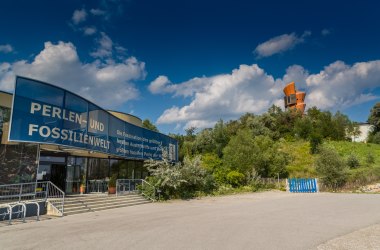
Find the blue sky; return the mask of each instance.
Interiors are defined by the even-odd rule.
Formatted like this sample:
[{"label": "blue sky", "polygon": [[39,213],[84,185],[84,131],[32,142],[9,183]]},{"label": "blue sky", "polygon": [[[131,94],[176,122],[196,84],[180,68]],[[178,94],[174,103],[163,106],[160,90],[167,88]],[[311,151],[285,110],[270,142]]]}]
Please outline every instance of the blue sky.
[{"label": "blue sky", "polygon": [[306,107],[316,106],[324,110],[341,111],[353,120],[361,122],[366,121],[371,107],[380,99],[380,20],[378,16],[380,4],[375,1],[348,2],[344,4],[339,1],[268,1],[261,2],[244,0],[226,1],[194,1],[112,0],[90,1],[2,1],[0,12],[0,90],[12,92],[15,74],[33,78],[55,84],[77,93],[104,107],[129,113],[152,120],[162,132],[183,133],[185,127],[194,126],[200,128],[212,126],[219,119],[235,119],[246,112],[263,113],[273,104],[282,105],[282,89],[287,82],[295,81],[298,88],[307,92]]}]

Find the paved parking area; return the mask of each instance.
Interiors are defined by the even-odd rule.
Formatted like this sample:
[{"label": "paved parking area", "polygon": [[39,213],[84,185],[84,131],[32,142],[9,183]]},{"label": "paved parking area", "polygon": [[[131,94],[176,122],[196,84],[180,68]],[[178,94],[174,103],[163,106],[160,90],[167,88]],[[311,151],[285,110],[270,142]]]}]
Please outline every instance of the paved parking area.
[{"label": "paved parking area", "polygon": [[[380,195],[372,194],[332,194],[328,193],[308,194],[293,194],[281,192],[264,192],[229,196],[204,198],[197,200],[156,203],[70,216],[58,219],[0,227],[0,249],[108,249],[112,248],[123,249],[317,249],[352,249],[344,237],[354,239],[352,244],[362,249],[371,249],[375,246],[379,236],[380,212]],[[373,241],[375,245],[367,244],[357,245],[365,242],[366,238]],[[340,247],[339,240],[348,244],[345,248]]]}]

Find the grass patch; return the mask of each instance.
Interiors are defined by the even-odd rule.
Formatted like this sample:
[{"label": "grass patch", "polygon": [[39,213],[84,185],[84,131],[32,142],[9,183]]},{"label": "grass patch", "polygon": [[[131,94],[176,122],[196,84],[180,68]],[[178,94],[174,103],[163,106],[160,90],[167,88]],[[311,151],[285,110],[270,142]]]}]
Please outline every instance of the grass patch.
[{"label": "grass patch", "polygon": [[[323,146],[335,149],[342,158],[346,161],[350,155],[355,155],[359,161],[359,168],[349,170],[349,182],[369,183],[375,181],[380,180],[380,145],[376,144],[341,141],[324,141]],[[310,146],[308,142],[300,140],[298,141],[281,141],[281,150],[289,155],[289,163],[287,166],[289,177],[294,178],[309,178],[318,177],[315,170],[314,164],[315,160],[318,155],[314,155],[310,154]],[[368,158],[370,154],[374,162],[369,163]]]}]

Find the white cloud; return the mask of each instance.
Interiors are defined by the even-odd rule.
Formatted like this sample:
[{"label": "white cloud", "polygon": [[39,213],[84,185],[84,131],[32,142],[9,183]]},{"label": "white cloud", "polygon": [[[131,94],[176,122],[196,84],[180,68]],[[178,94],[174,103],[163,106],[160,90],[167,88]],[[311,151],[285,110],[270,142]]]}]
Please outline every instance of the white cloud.
[{"label": "white cloud", "polygon": [[350,106],[355,105],[371,100],[379,98],[369,92],[380,87],[380,60],[373,61],[356,63],[352,66],[348,65],[341,61],[337,61],[325,67],[320,73],[311,75],[306,78],[306,82],[308,93],[306,100],[309,107],[316,106],[322,109],[330,109],[335,107],[340,108],[346,108]]},{"label": "white cloud", "polygon": [[[232,118],[246,112],[250,112],[259,113],[265,111],[280,95],[282,84],[274,80],[272,76],[267,75],[257,64],[252,65],[240,65],[239,69],[234,69],[231,74],[219,75],[212,77],[195,78],[198,86],[202,85],[194,95],[194,99],[190,104],[183,107],[173,107],[164,111],[157,121],[158,124],[171,123],[186,123],[185,127],[196,126],[203,127],[214,123],[221,118]],[[161,86],[171,86],[174,89],[185,85],[193,80],[176,85],[167,85],[162,77]],[[160,86],[156,81],[154,87]],[[177,91],[171,91],[177,94],[182,92]]]},{"label": "white cloud", "polygon": [[[283,88],[285,84],[295,80],[298,89],[306,92],[306,103],[308,107],[316,106],[321,109],[326,110],[342,109],[380,98],[370,92],[380,87],[380,60],[376,61],[362,62],[352,65],[348,65],[341,61],[337,61],[327,66],[317,74],[311,74],[300,65],[290,66],[283,77],[276,79],[267,73],[257,65],[240,65],[239,69],[234,69],[231,74],[218,75],[211,77],[195,78],[183,83],[174,84],[165,76],[160,76],[150,84],[149,89],[154,94],[170,93],[174,95],[191,96],[192,100],[189,104],[182,107],[174,106],[164,111],[158,119],[158,124],[180,124],[186,128],[193,126],[200,128],[213,126],[217,120],[221,118],[225,120],[234,119],[247,112],[258,113],[264,112],[273,104],[283,107]],[[193,93],[185,88],[190,87],[196,78],[198,84],[193,84],[194,88]]]},{"label": "white cloud", "polygon": [[96,27],[86,27],[84,28],[83,29],[84,35],[89,36],[95,34],[97,31]]},{"label": "white cloud", "polygon": [[136,58],[131,57],[119,63],[102,63],[97,60],[90,63],[82,63],[79,58],[75,46],[71,43],[59,42],[57,45],[50,42],[46,42],[43,50],[30,62],[24,60],[11,63],[4,63],[0,64],[0,89],[8,91],[12,91],[14,87],[15,75],[23,76],[48,82],[62,87],[87,98],[106,108],[115,107],[138,97],[139,93],[138,89],[134,85],[134,81],[144,79],[146,74],[144,62],[139,62]]},{"label": "white cloud", "polygon": [[115,45],[115,48],[117,55],[118,53],[120,58],[124,57],[127,53],[127,49],[119,45]]},{"label": "white cloud", "polygon": [[303,35],[302,36],[298,36],[294,33],[289,34],[285,34],[272,38],[269,40],[265,42],[258,45],[254,51],[258,58],[267,57],[271,56],[275,54],[281,53],[291,49],[295,47],[296,45],[304,42],[306,37],[311,35],[311,31],[305,31]]},{"label": "white cloud", "polygon": [[194,78],[182,83],[178,84],[174,84],[169,80],[167,76],[162,76],[157,77],[154,81],[152,81],[148,87],[151,93],[155,94],[174,93],[174,96],[182,96],[187,97],[191,96],[205,88],[212,80],[212,78],[203,77],[199,78],[198,77]]},{"label": "white cloud", "polygon": [[170,93],[171,92],[168,87],[171,83],[167,76],[161,75],[160,75],[153,81],[152,81],[148,87],[149,91],[154,94],[166,93]]},{"label": "white cloud", "polygon": [[72,17],[72,20],[74,24],[78,24],[85,21],[87,17],[87,13],[85,9],[80,9],[82,10],[75,10]]},{"label": "white cloud", "polygon": [[90,13],[96,16],[101,16],[106,14],[106,11],[99,9],[92,9],[91,8]]},{"label": "white cloud", "polygon": [[95,58],[105,58],[110,57],[112,56],[113,42],[110,38],[110,37],[105,34],[104,32],[100,32],[101,36],[100,39],[97,40],[98,46],[98,48],[93,52],[90,55],[94,57]]},{"label": "white cloud", "polygon": [[9,44],[4,44],[6,45],[0,45],[0,52],[5,53],[9,53],[13,51],[13,47]]}]

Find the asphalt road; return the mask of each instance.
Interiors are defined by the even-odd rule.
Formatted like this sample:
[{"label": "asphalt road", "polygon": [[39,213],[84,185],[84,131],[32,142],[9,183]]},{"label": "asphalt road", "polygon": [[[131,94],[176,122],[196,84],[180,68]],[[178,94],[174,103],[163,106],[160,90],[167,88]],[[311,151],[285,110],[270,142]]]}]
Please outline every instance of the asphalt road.
[{"label": "asphalt road", "polygon": [[[359,249],[376,249],[380,234],[380,200],[380,195],[352,194],[332,194],[328,193],[310,194],[292,194],[281,192],[264,192],[231,196],[204,198],[196,200],[149,204],[71,216],[39,222],[0,227],[0,249],[160,249],[323,249]],[[369,238],[374,243],[369,244],[365,237]],[[353,246],[344,238],[350,238]]]}]

